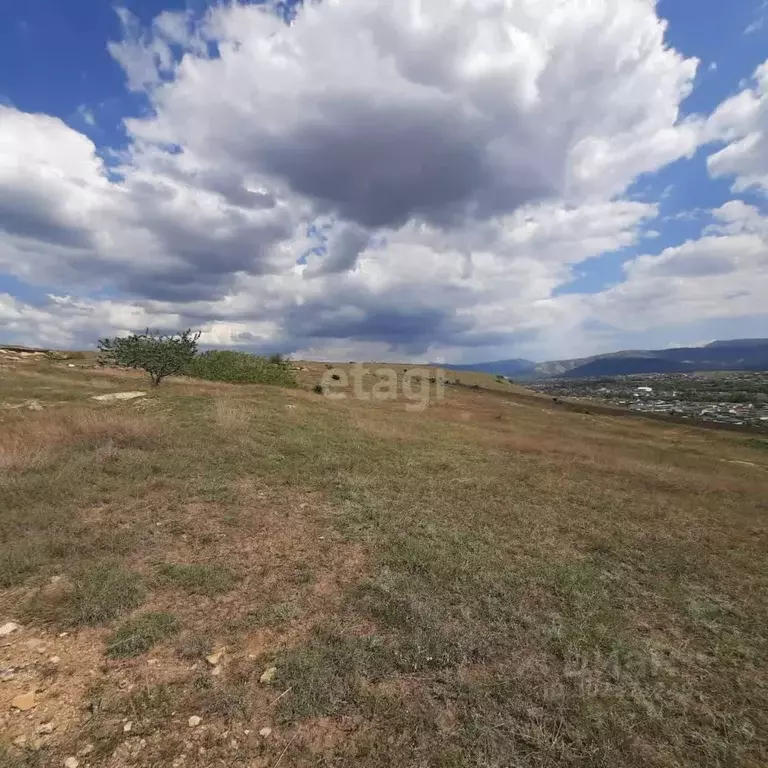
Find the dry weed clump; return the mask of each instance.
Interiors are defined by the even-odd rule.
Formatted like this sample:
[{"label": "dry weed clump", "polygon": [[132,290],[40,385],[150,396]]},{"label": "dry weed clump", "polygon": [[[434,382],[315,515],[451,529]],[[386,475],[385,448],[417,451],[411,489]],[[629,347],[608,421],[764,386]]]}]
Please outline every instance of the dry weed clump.
[{"label": "dry weed clump", "polygon": [[41,468],[58,449],[78,444],[88,444],[141,449],[154,447],[160,444],[167,435],[162,423],[156,417],[134,412],[96,410],[85,407],[72,407],[64,410],[52,409],[39,412],[14,412],[5,414],[0,432],[0,470],[16,471]]}]

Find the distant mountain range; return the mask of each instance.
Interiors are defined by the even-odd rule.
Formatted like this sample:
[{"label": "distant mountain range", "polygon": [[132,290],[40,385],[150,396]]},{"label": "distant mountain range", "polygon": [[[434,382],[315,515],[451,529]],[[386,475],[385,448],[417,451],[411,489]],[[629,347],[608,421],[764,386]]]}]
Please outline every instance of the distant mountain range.
[{"label": "distant mountain range", "polygon": [[680,373],[700,371],[768,371],[768,339],[737,339],[715,341],[702,347],[674,348],[659,350],[628,350],[582,358],[538,363],[523,359],[514,359],[465,365],[451,366],[452,369],[492,373],[514,378],[573,377],[587,377],[661,373]]}]

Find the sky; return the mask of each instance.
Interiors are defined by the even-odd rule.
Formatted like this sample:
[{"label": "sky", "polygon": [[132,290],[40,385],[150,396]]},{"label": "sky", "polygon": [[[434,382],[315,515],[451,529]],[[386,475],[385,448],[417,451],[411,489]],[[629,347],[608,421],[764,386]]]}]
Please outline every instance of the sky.
[{"label": "sky", "polygon": [[73,349],[91,348],[100,337],[146,329],[201,329],[205,345],[330,360],[469,362],[520,357],[536,360],[576,357],[619,349],[698,345],[720,338],[768,337],[768,0],[323,0],[274,3],[191,0],[28,0],[0,5],[0,342]]}]

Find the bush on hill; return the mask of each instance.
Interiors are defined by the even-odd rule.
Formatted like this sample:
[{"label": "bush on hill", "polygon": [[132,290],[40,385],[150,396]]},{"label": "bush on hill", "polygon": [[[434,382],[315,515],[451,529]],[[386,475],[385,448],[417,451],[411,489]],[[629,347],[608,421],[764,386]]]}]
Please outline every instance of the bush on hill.
[{"label": "bush on hill", "polygon": [[243,352],[224,350],[214,350],[197,355],[189,364],[186,370],[187,375],[207,380],[234,383],[263,384],[290,387],[298,386],[289,360],[277,355],[267,358]]},{"label": "bush on hill", "polygon": [[103,365],[113,365],[126,368],[142,369],[148,373],[153,387],[158,386],[165,377],[181,374],[194,358],[197,352],[197,343],[201,334],[190,329],[180,333],[167,334],[147,329],[145,333],[134,333],[124,337],[105,338],[98,341],[98,347],[101,353],[99,361]]}]

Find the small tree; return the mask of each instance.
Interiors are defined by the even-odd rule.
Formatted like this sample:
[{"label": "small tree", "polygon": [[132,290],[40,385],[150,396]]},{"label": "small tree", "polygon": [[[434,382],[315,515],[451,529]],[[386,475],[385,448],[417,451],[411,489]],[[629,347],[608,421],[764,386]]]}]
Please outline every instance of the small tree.
[{"label": "small tree", "polygon": [[99,341],[98,346],[101,353],[100,363],[145,370],[150,376],[152,386],[156,387],[167,376],[183,373],[197,354],[197,342],[201,334],[190,329],[178,334],[165,334],[147,329],[144,334],[132,334],[126,337],[105,338]]}]

